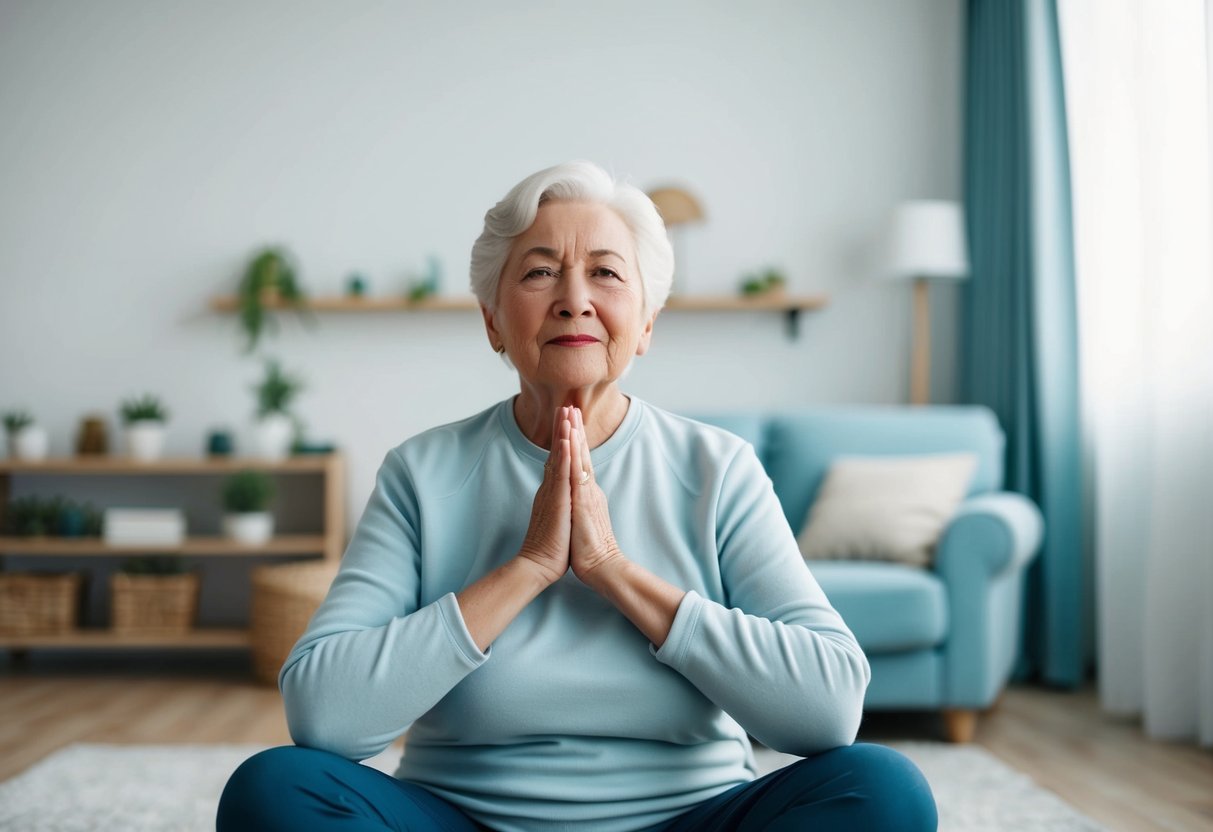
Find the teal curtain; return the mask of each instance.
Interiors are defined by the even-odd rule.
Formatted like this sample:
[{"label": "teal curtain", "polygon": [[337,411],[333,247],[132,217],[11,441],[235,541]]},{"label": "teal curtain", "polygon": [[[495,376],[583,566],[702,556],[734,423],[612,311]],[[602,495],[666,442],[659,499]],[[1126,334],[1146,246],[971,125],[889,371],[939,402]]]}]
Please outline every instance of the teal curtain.
[{"label": "teal curtain", "polygon": [[1042,554],[1029,572],[1025,604],[1025,627],[1019,677],[1033,676],[1055,686],[1072,687],[1083,681],[1086,651],[1076,295],[1072,247],[1069,172],[1063,82],[1055,0],[969,0],[967,13],[964,188],[972,273],[963,290],[959,372],[962,400],[987,405],[996,412],[1007,435],[1007,487],[1030,497],[1040,506],[1046,522]]}]

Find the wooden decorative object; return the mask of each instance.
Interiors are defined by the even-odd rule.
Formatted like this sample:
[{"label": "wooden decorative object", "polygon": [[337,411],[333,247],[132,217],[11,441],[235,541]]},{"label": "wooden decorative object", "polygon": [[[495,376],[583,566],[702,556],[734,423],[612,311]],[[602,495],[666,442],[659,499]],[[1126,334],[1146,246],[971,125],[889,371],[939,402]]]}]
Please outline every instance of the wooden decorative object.
[{"label": "wooden decorative object", "polygon": [[91,415],[83,419],[77,436],[76,451],[77,455],[103,455],[108,453],[109,449],[108,428],[103,416]]},{"label": "wooden decorative object", "polygon": [[111,627],[116,633],[167,634],[184,634],[192,629],[197,615],[200,579],[198,574],[194,572],[176,575],[138,575],[118,573],[111,576]]},{"label": "wooden decorative object", "polygon": [[76,628],[81,611],[83,578],[81,574],[73,572],[57,574],[0,573],[0,635],[43,635],[67,633]]}]

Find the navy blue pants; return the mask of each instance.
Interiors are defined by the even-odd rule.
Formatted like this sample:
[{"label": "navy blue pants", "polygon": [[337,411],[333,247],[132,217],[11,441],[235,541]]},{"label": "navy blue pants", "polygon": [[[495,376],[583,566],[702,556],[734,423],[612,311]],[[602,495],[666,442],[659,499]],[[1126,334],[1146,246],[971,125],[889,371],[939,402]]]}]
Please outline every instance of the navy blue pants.
[{"label": "navy blue pants", "polygon": [[[914,764],[894,750],[875,744],[857,744],[806,758],[749,783],[739,785],[653,828],[651,832],[758,832],[855,830],[913,832],[937,829],[936,806],[928,783]],[[218,832],[241,830],[376,830],[474,832],[485,829],[452,805],[422,787],[323,751],[297,747],[280,747],[263,751],[243,763],[230,778],[220,800],[217,821]]]}]

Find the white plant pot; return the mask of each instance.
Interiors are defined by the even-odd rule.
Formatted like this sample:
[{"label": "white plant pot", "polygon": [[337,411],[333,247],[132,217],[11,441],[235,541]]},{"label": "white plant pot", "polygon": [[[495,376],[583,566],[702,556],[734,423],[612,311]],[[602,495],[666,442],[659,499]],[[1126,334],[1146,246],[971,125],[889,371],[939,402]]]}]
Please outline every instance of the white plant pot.
[{"label": "white plant pot", "polygon": [[17,431],[10,438],[10,452],[15,459],[32,461],[41,460],[47,458],[49,447],[49,434],[41,425],[31,424]]},{"label": "white plant pot", "polygon": [[273,413],[261,418],[256,424],[254,436],[254,450],[256,456],[270,460],[282,460],[287,458],[290,454],[294,436],[294,424],[290,417],[281,413]]},{"label": "white plant pot", "polygon": [[268,512],[251,512],[249,513],[228,513],[224,515],[223,526],[225,534],[239,542],[251,545],[260,545],[268,542],[273,537],[274,523],[274,516]]},{"label": "white plant pot", "polygon": [[162,422],[154,420],[140,420],[130,424],[126,430],[127,451],[130,456],[141,461],[151,461],[159,459],[162,455],[165,442],[166,430]]}]

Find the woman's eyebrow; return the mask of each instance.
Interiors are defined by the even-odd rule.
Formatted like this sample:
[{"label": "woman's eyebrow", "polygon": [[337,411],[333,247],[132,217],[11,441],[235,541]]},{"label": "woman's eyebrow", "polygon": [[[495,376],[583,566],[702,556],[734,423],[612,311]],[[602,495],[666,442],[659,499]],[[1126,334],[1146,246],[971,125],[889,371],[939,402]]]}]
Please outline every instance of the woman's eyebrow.
[{"label": "woman's eyebrow", "polygon": [[626,260],[623,256],[613,250],[607,249],[597,249],[588,253],[593,257],[598,257],[606,255],[611,255],[621,260]]},{"label": "woman's eyebrow", "polygon": [[538,254],[553,259],[558,259],[558,254],[555,249],[541,246],[537,246],[529,249],[524,253],[524,257],[534,254]]}]

